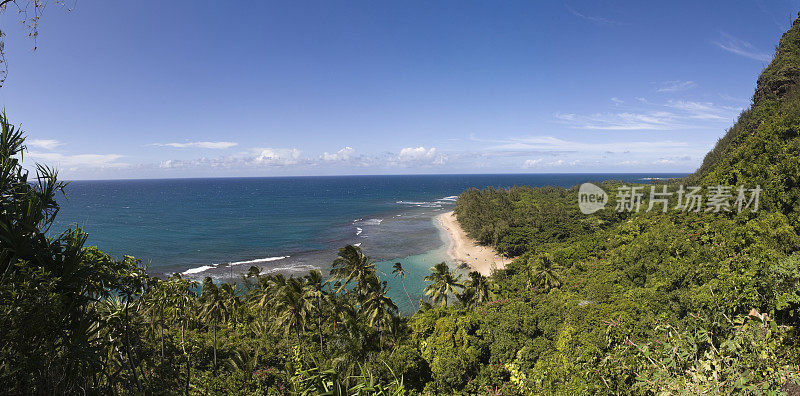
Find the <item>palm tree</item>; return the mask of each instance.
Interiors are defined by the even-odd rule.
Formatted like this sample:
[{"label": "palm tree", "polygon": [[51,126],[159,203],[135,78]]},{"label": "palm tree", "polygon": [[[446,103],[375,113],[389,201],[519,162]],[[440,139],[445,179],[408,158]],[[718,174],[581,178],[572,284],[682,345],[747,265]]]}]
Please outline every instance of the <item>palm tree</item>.
[{"label": "palm tree", "polygon": [[304,278],[305,280],[305,296],[313,301],[312,307],[314,316],[317,318],[317,327],[320,351],[324,353],[323,344],[322,329],[323,305],[325,292],[322,288],[323,282],[322,276],[319,270],[310,271]]},{"label": "palm tree", "polygon": [[532,286],[537,287],[541,287],[543,290],[548,291],[552,288],[560,287],[561,283],[560,277],[560,273],[564,268],[554,262],[549,254],[544,254],[537,261],[529,260],[529,267],[531,271]]},{"label": "palm tree", "polygon": [[288,349],[288,338],[292,331],[296,333],[298,346],[300,343],[300,333],[304,330],[307,317],[312,308],[310,301],[305,296],[302,283],[295,278],[289,278],[278,298],[276,302],[275,308],[277,315],[275,326],[279,328],[283,328],[286,336]]},{"label": "palm tree", "polygon": [[175,274],[167,280],[168,299],[167,312],[172,320],[176,320],[180,323],[181,343],[181,349],[185,358],[186,370],[185,393],[188,394],[191,375],[190,353],[187,349],[186,336],[186,329],[190,318],[196,305],[197,295],[194,290],[197,286],[196,282],[186,279],[181,278],[180,274]]},{"label": "palm tree", "polygon": [[219,322],[225,320],[228,314],[228,308],[224,297],[217,286],[213,282],[211,276],[204,279],[200,298],[202,305],[201,316],[203,319],[212,321],[213,327],[213,366],[215,370],[217,366],[217,330]]},{"label": "palm tree", "polygon": [[[123,355],[126,353],[125,342],[125,331],[126,323],[125,313],[126,307],[123,298],[118,296],[103,299],[98,305],[98,312],[100,316],[102,325],[99,328],[98,336],[104,340],[103,344],[107,346],[105,367],[107,365],[109,372],[112,371],[114,366],[119,366],[120,372],[125,366]],[[135,377],[135,367],[129,366],[132,370],[131,375]]]},{"label": "palm tree", "polygon": [[323,296],[323,303],[326,309],[323,313],[323,318],[327,321],[332,322],[333,331],[336,332],[340,319],[345,308],[344,307],[348,305],[342,295],[334,293],[325,293]]},{"label": "palm tree", "polygon": [[261,278],[261,268],[256,266],[251,266],[246,273],[242,274],[241,275],[244,287],[249,291],[254,287],[254,283],[257,283]]},{"label": "palm tree", "polygon": [[[357,368],[361,362],[366,361],[368,354],[375,344],[376,332],[367,323],[362,312],[353,304],[347,302],[343,295],[338,301],[342,302],[338,307],[338,315],[341,322],[341,327],[338,333],[338,340],[341,344],[337,350],[339,354],[331,359],[330,363],[333,369],[345,377],[351,375]],[[331,296],[342,296],[339,294],[335,294]]]},{"label": "palm tree", "polygon": [[471,271],[468,275],[469,279],[464,283],[464,294],[468,294],[469,297],[466,302],[470,304],[473,303],[482,303],[490,300],[490,294],[488,278],[484,276],[477,271]]},{"label": "palm tree", "polygon": [[340,292],[352,281],[356,280],[356,291],[361,297],[367,292],[366,288],[369,277],[375,274],[375,264],[369,257],[364,254],[360,247],[348,245],[339,250],[338,256],[334,261],[330,272],[331,278],[337,280],[344,280],[336,292]]},{"label": "palm tree", "polygon": [[286,284],[286,278],[281,274],[274,275],[269,275],[259,278],[259,287],[250,293],[250,302],[251,308],[257,309],[263,313],[267,309],[273,307],[275,302],[279,296]]},{"label": "palm tree", "polygon": [[406,323],[404,318],[398,315],[396,315],[389,318],[388,322],[386,323],[384,332],[387,343],[391,345],[393,349],[397,349],[401,345],[403,338],[407,335],[411,328]]},{"label": "palm tree", "polygon": [[259,356],[257,350],[255,354],[251,354],[248,349],[243,348],[233,352],[233,356],[227,360],[227,366],[233,371],[237,371],[246,374],[249,378],[255,372],[258,367],[259,361]]},{"label": "palm tree", "polygon": [[370,289],[372,290],[367,294],[362,306],[362,311],[367,315],[369,326],[375,326],[376,323],[380,324],[385,322],[389,318],[395,315],[398,309],[396,305],[386,294],[388,290],[387,286],[387,282],[381,282],[376,275],[370,283],[374,285]]},{"label": "palm tree", "polygon": [[[146,276],[143,272],[133,271],[129,271],[119,275],[125,279],[118,291],[124,302],[124,328],[123,341],[130,366],[138,389],[141,391],[142,386],[136,371],[137,366],[133,351],[130,328],[131,324],[130,310],[132,300],[137,306],[141,303],[140,299],[134,297],[140,295],[147,283]],[[139,310],[137,308],[134,312]]]},{"label": "palm tree", "polygon": [[238,294],[237,285],[230,283],[224,283],[219,287],[222,299],[223,299],[229,313],[229,316],[233,323],[235,329],[242,314],[243,304],[241,299]]},{"label": "palm tree", "polygon": [[[147,309],[151,320],[151,327],[154,327],[157,316],[158,317],[160,340],[160,349],[161,361],[163,362],[165,355],[165,342],[164,338],[165,316],[171,292],[169,280],[159,281],[158,278],[154,278],[154,283],[147,294],[149,305]],[[153,334],[155,337],[155,329],[153,328]]]},{"label": "palm tree", "polygon": [[405,277],[407,273],[400,262],[396,262],[393,266],[392,274],[396,277],[400,276],[402,286],[412,308],[417,309],[414,304],[406,288],[404,281]]},{"label": "palm tree", "polygon": [[456,288],[464,288],[460,281],[462,275],[454,276],[446,262],[442,262],[430,268],[431,274],[425,277],[424,280],[432,283],[424,289],[425,295],[430,297],[434,303],[442,303],[443,306],[447,306],[448,295],[457,293]]}]

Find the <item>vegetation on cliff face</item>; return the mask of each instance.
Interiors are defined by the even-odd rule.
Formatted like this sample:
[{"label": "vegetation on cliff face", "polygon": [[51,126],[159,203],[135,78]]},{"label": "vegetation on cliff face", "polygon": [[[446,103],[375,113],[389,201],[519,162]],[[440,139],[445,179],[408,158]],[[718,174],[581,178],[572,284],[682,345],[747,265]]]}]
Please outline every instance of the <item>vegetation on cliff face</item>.
[{"label": "vegetation on cliff face", "polygon": [[[798,262],[800,201],[800,18],[781,39],[775,58],[760,76],[752,105],[706,157],[698,171],[685,179],[667,183],[674,190],[678,185],[762,187],[759,211],[712,213],[643,211],[620,219],[599,212],[585,217],[577,211],[577,189],[551,189],[471,190],[460,197],[456,214],[470,234],[507,252],[521,254],[506,270],[495,273],[492,280],[498,285],[499,297],[541,306],[537,310],[558,317],[558,325],[550,334],[541,333],[518,345],[517,351],[526,351],[536,344],[536,359],[529,364],[511,362],[531,389],[568,393],[576,391],[730,393],[781,388],[796,378],[798,358],[796,288],[800,283]],[[556,272],[560,287],[543,292],[535,280],[546,262],[555,262],[562,268]],[[566,233],[557,228],[548,235],[539,229],[541,207],[549,205],[550,213],[560,213]],[[490,238],[486,224],[502,224]]]},{"label": "vegetation on cliff face", "polygon": [[643,211],[632,213],[614,211],[613,192],[621,183],[600,184],[613,195],[608,209],[586,216],[577,209],[577,188],[527,188],[469,190],[458,198],[456,213],[467,233],[517,259],[487,279],[475,273],[460,277],[441,265],[431,268],[429,297],[412,317],[400,316],[371,260],[357,246],[342,247],[326,283],[318,271],[301,278],[261,275],[255,267],[237,284],[194,283],[177,275],[164,279],[149,278],[135,258],[116,260],[92,247],[84,247],[86,236],[79,228],[49,237],[47,231],[59,209],[54,196],[64,188],[52,170],[41,166],[33,177],[21,168],[24,136],[2,116],[0,122],[0,387],[5,394],[43,394],[75,393],[380,395],[423,394],[529,395],[534,394],[716,394],[771,393],[792,388],[798,380],[800,308],[800,168],[800,22],[796,22],[781,40],[775,58],[759,79],[753,103],[707,157],[698,172],[675,184],[762,186],[760,210],[723,212]]},{"label": "vegetation on cliff face", "polygon": [[698,171],[689,177],[687,181],[710,185],[719,184],[736,185],[745,184],[750,185],[761,184],[765,189],[764,209],[783,213],[796,223],[800,212],[800,146],[800,17],[781,38],[774,58],[758,79],[757,86],[750,109],[743,112],[737,122],[707,155]]}]

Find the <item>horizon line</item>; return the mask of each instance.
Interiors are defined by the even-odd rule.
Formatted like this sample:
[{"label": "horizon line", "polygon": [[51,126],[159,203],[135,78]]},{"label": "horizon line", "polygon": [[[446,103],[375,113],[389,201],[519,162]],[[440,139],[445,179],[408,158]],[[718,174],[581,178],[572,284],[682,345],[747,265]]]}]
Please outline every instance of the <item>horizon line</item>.
[{"label": "horizon line", "polygon": [[425,173],[403,174],[353,174],[331,175],[297,175],[275,176],[219,176],[177,177],[145,178],[90,179],[63,179],[67,182],[115,181],[156,181],[179,180],[198,180],[251,179],[283,179],[306,178],[371,177],[388,177],[411,176],[497,176],[520,175],[668,175],[689,175],[694,172],[653,172],[641,171],[639,172],[567,172],[511,173]]}]

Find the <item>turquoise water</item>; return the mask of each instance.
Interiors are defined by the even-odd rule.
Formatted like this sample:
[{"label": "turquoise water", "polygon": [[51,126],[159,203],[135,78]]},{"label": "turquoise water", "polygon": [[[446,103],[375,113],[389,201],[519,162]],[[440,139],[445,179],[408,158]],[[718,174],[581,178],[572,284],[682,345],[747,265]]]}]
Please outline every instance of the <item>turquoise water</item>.
[{"label": "turquoise water", "polygon": [[73,181],[67,188],[54,230],[61,230],[77,223],[89,233],[89,243],[117,257],[127,254],[142,259],[151,274],[160,275],[180,272],[197,279],[209,276],[222,280],[236,277],[254,264],[271,273],[302,274],[313,268],[326,270],[335,257],[337,248],[349,244],[360,244],[365,253],[375,259],[390,284],[390,295],[401,307],[408,308],[408,300],[400,284],[391,274],[391,264],[400,260],[409,271],[405,284],[415,303],[424,285],[423,278],[431,266],[446,259],[444,242],[434,223],[434,216],[454,208],[456,196],[468,188],[551,185],[570,186],[585,182],[612,179],[641,182],[646,177],[679,177],[679,174],[518,174],[514,175],[446,175],[193,179],[103,181]]}]

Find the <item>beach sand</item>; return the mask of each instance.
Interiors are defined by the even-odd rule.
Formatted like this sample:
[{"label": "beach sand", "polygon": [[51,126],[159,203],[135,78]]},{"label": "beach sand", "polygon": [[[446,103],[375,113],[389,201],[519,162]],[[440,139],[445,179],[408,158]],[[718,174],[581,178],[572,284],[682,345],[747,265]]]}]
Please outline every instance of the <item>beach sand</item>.
[{"label": "beach sand", "polygon": [[454,212],[451,211],[437,216],[437,223],[448,235],[450,240],[448,248],[448,253],[451,258],[459,262],[467,263],[472,269],[477,271],[486,276],[490,275],[493,267],[500,269],[504,268],[512,259],[499,256],[493,248],[479,245],[476,241],[468,237],[466,233],[457,222]]}]

